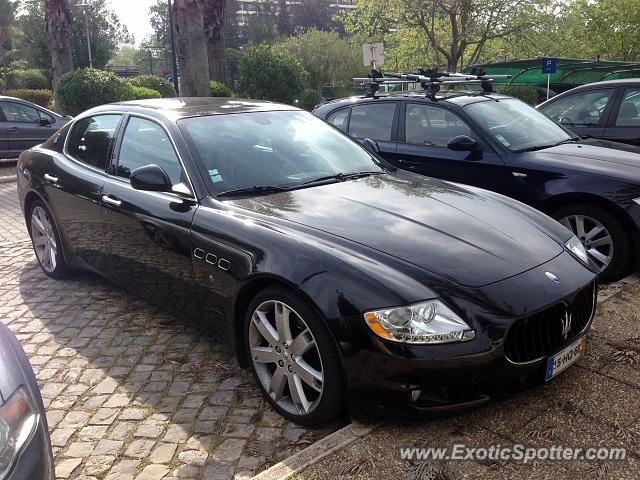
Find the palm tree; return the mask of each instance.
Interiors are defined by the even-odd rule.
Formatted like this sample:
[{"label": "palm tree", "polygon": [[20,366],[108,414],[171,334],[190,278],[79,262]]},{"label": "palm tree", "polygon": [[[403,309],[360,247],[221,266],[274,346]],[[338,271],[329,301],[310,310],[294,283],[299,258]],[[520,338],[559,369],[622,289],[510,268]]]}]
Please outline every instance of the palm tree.
[{"label": "palm tree", "polygon": [[209,76],[211,80],[215,80],[223,83],[229,85],[229,76],[228,67],[226,59],[226,43],[225,26],[224,22],[225,16],[226,0],[205,0],[204,7],[204,29],[207,40],[207,44],[209,67]]},{"label": "palm tree", "polygon": [[71,43],[72,26],[68,0],[45,0],[45,7],[46,29],[51,56],[52,66],[52,73],[54,86],[59,78],[66,73],[73,70],[73,65]]},{"label": "palm tree", "polygon": [[182,96],[194,96],[205,97],[210,96],[209,81],[209,66],[207,46],[207,39],[205,33],[203,16],[205,0],[175,0],[172,13],[177,36],[177,46],[180,71],[180,90]]}]

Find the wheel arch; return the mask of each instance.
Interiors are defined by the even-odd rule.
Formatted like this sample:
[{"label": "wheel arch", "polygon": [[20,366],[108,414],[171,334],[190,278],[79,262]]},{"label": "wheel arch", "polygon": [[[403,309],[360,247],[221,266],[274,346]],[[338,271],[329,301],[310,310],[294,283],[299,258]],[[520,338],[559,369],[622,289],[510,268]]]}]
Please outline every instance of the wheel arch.
[{"label": "wheel arch", "polygon": [[[605,209],[613,214],[622,224],[626,231],[630,233],[631,240],[636,250],[640,245],[640,232],[631,218],[625,211],[615,203],[607,198],[592,194],[580,192],[571,192],[554,196],[544,201],[538,208],[550,216],[556,210],[561,207],[572,204],[587,204]],[[639,259],[638,255],[634,250],[633,255],[634,262],[637,264]]]}]

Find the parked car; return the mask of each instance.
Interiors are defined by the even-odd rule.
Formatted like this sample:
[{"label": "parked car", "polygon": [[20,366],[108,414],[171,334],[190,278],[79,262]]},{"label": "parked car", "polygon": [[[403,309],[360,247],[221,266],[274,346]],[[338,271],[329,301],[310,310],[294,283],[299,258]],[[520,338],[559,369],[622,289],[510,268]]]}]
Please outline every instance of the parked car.
[{"label": "parked car", "polygon": [[583,140],[524,103],[511,97],[481,92],[450,92],[431,98],[418,94],[351,98],[327,103],[317,108],[314,114],[357,139],[370,138],[374,149],[392,165],[417,173],[488,189],[521,201],[555,218],[576,234],[587,250],[592,265],[599,273],[603,281],[617,280],[639,263],[638,247],[640,240],[640,150],[630,146],[617,150],[602,147],[592,140]]},{"label": "parked car", "polygon": [[20,153],[36,145],[43,143],[60,128],[69,121],[70,117],[62,116],[54,112],[27,101],[7,96],[0,96],[0,158],[9,158],[18,157]]},{"label": "parked car", "polygon": [[542,103],[536,107],[540,111],[553,120],[563,125],[582,137],[589,137],[640,146],[640,79],[632,79],[614,80],[593,83],[574,88]]},{"label": "parked car", "polygon": [[287,419],[303,424],[320,423],[340,415],[348,398],[353,416],[386,407],[386,414],[466,407],[486,402],[492,395],[520,390],[549,380],[580,356],[593,315],[596,295],[595,276],[581,242],[560,224],[523,204],[493,193],[431,179],[393,168],[355,141],[310,114],[289,106],[239,99],[180,98],[105,105],[82,114],[49,141],[23,154],[18,161],[18,193],[39,264],[47,275],[61,279],[72,267],[92,270],[203,327],[234,348],[241,365],[250,367],[266,400]]},{"label": "parked car", "polygon": [[0,322],[0,478],[4,480],[55,480],[52,450],[44,407],[37,382],[26,354],[13,334],[6,325]]}]

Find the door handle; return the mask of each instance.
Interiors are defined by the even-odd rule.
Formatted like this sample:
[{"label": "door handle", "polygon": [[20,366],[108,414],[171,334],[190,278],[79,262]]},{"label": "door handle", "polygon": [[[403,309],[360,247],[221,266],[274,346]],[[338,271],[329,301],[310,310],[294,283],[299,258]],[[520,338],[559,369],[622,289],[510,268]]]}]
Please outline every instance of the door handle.
[{"label": "door handle", "polygon": [[123,203],[119,200],[117,200],[108,195],[103,195],[102,197],[102,201],[107,204],[119,207]]},{"label": "door handle", "polygon": [[525,173],[517,172],[513,171],[512,174],[515,177],[526,177],[529,176]]},{"label": "door handle", "polygon": [[55,177],[51,175],[45,173],[43,177],[44,179],[45,180],[54,184],[58,182],[58,177]]}]

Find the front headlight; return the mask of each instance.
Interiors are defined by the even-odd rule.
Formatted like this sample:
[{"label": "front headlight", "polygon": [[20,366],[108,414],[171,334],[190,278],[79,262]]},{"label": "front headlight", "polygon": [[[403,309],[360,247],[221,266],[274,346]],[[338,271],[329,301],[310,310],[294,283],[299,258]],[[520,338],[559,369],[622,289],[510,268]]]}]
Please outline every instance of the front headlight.
[{"label": "front headlight", "polygon": [[27,392],[23,388],[19,388],[13,394],[0,408],[0,480],[4,479],[11,468],[15,459],[23,447],[29,440],[33,433],[37,425],[38,415],[32,407],[32,403]]},{"label": "front headlight", "polygon": [[587,265],[589,265],[589,261],[587,252],[584,246],[576,236],[574,235],[565,243],[565,247],[573,254],[577,257]]},{"label": "front headlight", "polygon": [[473,339],[475,335],[474,331],[450,309],[439,300],[432,300],[405,307],[398,307],[366,312],[364,316],[367,325],[379,336],[385,339],[397,342],[416,344],[436,344],[465,341]]},{"label": "front headlight", "polygon": [[636,198],[632,200],[639,205],[640,205],[640,197]]}]

